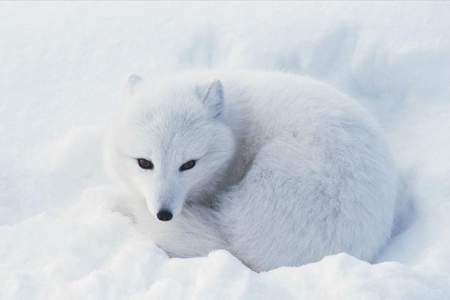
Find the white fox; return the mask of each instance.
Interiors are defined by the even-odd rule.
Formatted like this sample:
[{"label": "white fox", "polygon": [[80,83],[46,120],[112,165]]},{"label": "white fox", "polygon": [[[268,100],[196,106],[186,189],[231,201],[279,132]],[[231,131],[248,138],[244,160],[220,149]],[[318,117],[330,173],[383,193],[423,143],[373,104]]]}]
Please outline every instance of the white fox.
[{"label": "white fox", "polygon": [[156,79],[144,80],[135,75],[130,76],[128,97],[120,115],[110,130],[105,148],[107,168],[132,195],[139,220],[145,223],[154,242],[173,257],[188,257],[205,255],[215,249],[226,249],[255,271],[265,271],[281,266],[295,266],[319,260],[324,256],[344,252],[371,262],[388,240],[392,232],[397,200],[397,175],[377,125],[362,105],[327,85],[305,77],[280,73],[250,72],[194,72],[181,73]]}]

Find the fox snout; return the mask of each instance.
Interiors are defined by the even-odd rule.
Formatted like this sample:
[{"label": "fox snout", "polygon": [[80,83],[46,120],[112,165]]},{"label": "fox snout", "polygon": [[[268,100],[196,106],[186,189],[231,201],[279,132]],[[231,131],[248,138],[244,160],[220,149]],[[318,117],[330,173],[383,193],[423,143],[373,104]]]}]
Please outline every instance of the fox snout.
[{"label": "fox snout", "polygon": [[168,205],[167,204],[157,205],[157,208],[155,209],[152,208],[154,207],[147,202],[147,206],[149,211],[152,215],[156,216],[157,219],[161,221],[170,221],[173,217],[175,213],[174,209],[173,209]]},{"label": "fox snout", "polygon": [[147,207],[151,214],[161,221],[169,221],[173,219],[177,215],[181,209],[183,205],[184,199],[183,195],[179,195],[179,193],[173,193],[173,191],[168,193],[164,192],[147,199]]}]

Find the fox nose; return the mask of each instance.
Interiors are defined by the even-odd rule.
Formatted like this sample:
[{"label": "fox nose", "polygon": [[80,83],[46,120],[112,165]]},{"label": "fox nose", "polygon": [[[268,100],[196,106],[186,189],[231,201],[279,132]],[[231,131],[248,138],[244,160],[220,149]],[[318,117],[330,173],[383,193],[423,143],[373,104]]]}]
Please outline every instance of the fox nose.
[{"label": "fox nose", "polygon": [[161,221],[168,221],[172,219],[173,215],[170,211],[163,209],[157,213],[157,218]]}]

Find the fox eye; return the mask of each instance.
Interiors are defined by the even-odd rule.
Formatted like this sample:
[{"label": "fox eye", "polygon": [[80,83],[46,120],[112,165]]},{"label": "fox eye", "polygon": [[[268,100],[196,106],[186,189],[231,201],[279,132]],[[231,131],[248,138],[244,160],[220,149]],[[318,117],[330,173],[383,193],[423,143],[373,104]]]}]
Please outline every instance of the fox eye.
[{"label": "fox eye", "polygon": [[137,161],[139,166],[143,169],[153,169],[154,167],[153,163],[149,160],[141,158],[138,158]]},{"label": "fox eye", "polygon": [[191,160],[181,165],[179,169],[181,171],[185,171],[191,169],[195,166],[196,162],[196,160]]}]

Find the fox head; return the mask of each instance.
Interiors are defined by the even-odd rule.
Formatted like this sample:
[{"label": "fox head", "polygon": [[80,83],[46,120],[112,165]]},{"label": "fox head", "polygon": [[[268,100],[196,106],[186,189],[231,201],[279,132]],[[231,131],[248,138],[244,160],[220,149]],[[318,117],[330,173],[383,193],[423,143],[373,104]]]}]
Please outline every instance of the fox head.
[{"label": "fox head", "polygon": [[106,160],[107,168],[126,187],[145,202],[151,215],[162,221],[169,221],[181,212],[185,203],[198,201],[215,186],[220,179],[235,151],[235,144],[231,129],[224,123],[224,93],[222,83],[217,80],[198,84],[181,82],[164,82],[156,84],[147,84],[139,76],[131,75],[128,81],[128,94],[124,108],[108,138]]}]

